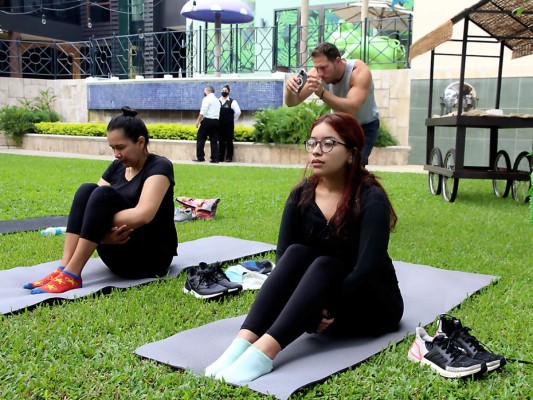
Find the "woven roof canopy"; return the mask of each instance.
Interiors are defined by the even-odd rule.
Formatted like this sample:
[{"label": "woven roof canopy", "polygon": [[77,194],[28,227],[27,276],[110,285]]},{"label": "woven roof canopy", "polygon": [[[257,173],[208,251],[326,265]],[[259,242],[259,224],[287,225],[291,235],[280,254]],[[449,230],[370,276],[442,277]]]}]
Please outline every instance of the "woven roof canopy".
[{"label": "woven roof canopy", "polygon": [[[410,59],[434,49],[439,45],[451,39],[454,24],[464,19],[468,19],[484,31],[498,42],[502,43],[512,51],[512,58],[517,58],[533,54],[533,1],[517,0],[482,0],[457,15],[431,32],[419,39],[411,46],[409,55]],[[524,7],[523,13],[518,17],[515,12],[519,7]]]}]

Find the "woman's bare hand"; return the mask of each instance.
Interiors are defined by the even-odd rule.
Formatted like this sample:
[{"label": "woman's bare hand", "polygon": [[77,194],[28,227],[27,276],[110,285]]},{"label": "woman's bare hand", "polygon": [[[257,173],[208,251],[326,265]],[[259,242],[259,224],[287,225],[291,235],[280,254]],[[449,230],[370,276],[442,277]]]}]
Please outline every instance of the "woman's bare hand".
[{"label": "woman's bare hand", "polygon": [[323,318],[319,324],[317,329],[316,332],[319,333],[324,331],[332,324],[334,320],[333,316],[329,314],[328,310],[324,309],[322,314]]},{"label": "woman's bare hand", "polygon": [[110,231],[106,234],[100,244],[124,244],[130,239],[130,235],[133,229],[129,229],[126,225],[123,225],[119,227],[112,227]]}]

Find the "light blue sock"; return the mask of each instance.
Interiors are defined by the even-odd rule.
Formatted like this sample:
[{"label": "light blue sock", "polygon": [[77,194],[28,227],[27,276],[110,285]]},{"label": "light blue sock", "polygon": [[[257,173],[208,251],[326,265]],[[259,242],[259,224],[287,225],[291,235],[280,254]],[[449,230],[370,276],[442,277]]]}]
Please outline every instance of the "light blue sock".
[{"label": "light blue sock", "polygon": [[240,384],[250,382],[262,376],[271,372],[273,368],[273,362],[270,358],[257,348],[250,346],[233,364],[217,373],[214,377],[218,380],[224,380],[229,383]]},{"label": "light blue sock", "polygon": [[219,371],[228,367],[244,353],[251,345],[247,340],[240,338],[235,338],[230,345],[219,358],[205,369],[205,376],[214,377]]}]

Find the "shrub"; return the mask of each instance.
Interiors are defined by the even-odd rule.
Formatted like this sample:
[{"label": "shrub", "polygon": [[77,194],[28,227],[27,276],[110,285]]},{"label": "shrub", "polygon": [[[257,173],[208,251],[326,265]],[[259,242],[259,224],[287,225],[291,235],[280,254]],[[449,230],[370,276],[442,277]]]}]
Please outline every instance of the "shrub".
[{"label": "shrub", "polygon": [[0,109],[0,128],[8,137],[12,138],[16,145],[21,145],[23,134],[30,132],[36,132],[35,124],[39,123],[43,121],[55,122],[60,120],[59,116],[51,107],[56,98],[51,94],[50,89],[40,90],[40,95],[33,99],[23,99],[19,100],[20,106],[6,106]]},{"label": "shrub", "polygon": [[303,143],[308,136],[312,123],[320,116],[330,112],[330,108],[325,104],[320,104],[316,101],[312,101],[308,103],[304,102],[294,107],[279,107],[276,109],[266,109],[258,111],[254,114],[256,121],[254,125],[254,137],[257,142],[266,143],[294,144]]},{"label": "shrub", "polygon": [[[267,109],[259,111],[254,114],[256,121],[254,135],[257,142],[268,143],[278,143],[295,144],[302,143],[307,139],[312,123],[320,116],[330,112],[330,108],[324,104],[319,104],[316,100],[308,103],[302,103],[294,107],[280,107],[276,109]],[[376,147],[384,147],[397,145],[397,141],[392,135],[389,128],[381,120],[377,139],[374,145]]]},{"label": "shrub", "polygon": [[[254,115],[256,122],[253,127],[239,125],[235,126],[234,139],[238,142],[251,142],[289,144],[302,144],[308,136],[312,124],[318,117],[330,112],[329,106],[313,101],[309,103],[302,103],[295,107],[280,107],[276,109],[266,109],[258,111]],[[35,131],[44,134],[87,136],[106,136],[107,123],[83,123],[41,122],[35,124]],[[193,125],[188,125],[176,123],[156,123],[147,125],[151,138],[158,139],[185,140],[195,140],[197,135],[197,128]],[[381,121],[375,147],[384,147],[398,144],[392,136],[388,127]]]},{"label": "shrub", "polygon": [[[96,136],[105,137],[107,132],[107,123],[58,123],[42,122],[34,125],[37,133],[48,134],[63,135],[86,136]],[[151,138],[158,139],[187,140],[196,140],[197,129],[194,125],[174,124],[169,124],[160,123],[156,124],[146,124]],[[235,140],[240,141],[249,142],[253,141],[253,128],[244,126],[237,125],[235,128]]]},{"label": "shrub", "polygon": [[378,131],[378,135],[376,141],[374,145],[376,147],[381,147],[394,146],[398,144],[397,141],[392,135],[389,128],[388,127],[383,121],[380,121],[380,126]]},{"label": "shrub", "polygon": [[22,135],[32,130],[33,126],[28,110],[15,106],[6,106],[0,109],[0,130],[2,130],[6,136],[12,139],[14,143],[18,146],[22,143]]},{"label": "shrub", "polygon": [[106,132],[107,124],[105,123],[73,123],[53,122],[55,123],[47,122],[43,122],[35,124],[35,129],[37,133],[57,135],[87,136],[99,136],[101,137],[106,136],[107,130]]}]

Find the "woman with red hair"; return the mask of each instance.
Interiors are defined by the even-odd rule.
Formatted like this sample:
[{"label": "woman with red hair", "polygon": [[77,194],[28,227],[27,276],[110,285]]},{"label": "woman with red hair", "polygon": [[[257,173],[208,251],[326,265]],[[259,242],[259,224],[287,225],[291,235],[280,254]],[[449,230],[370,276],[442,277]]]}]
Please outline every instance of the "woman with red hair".
[{"label": "woman with red hair", "polygon": [[277,247],[277,265],[263,285],[249,313],[236,337],[226,351],[205,370],[204,374],[233,383],[249,382],[273,370],[273,360],[279,352],[305,332],[347,336],[379,335],[396,329],[403,314],[403,302],[392,261],[388,254],[389,235],[396,223],[397,217],[383,188],[361,162],[361,150],[364,145],[364,136],[361,126],[350,114],[334,113],[322,116],[313,124],[310,137],[305,143],[312,173],[293,189],[286,203],[281,222]]}]

